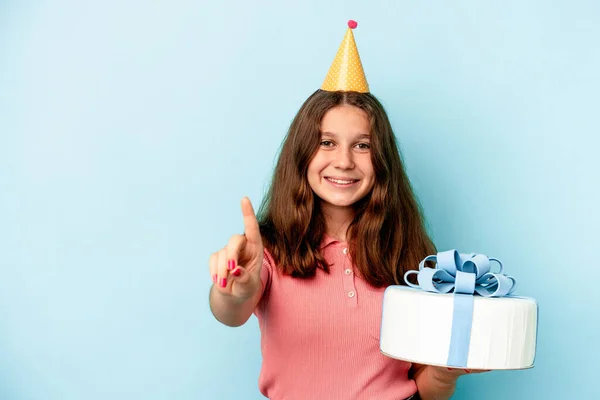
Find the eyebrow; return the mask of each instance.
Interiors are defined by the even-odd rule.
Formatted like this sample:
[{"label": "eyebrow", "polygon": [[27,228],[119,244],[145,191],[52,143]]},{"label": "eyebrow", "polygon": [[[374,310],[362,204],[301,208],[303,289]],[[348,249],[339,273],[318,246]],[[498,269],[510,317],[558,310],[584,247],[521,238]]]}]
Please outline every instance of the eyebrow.
[{"label": "eyebrow", "polygon": [[[366,134],[362,133],[364,134],[359,134],[354,137],[356,139],[370,139],[370,134]],[[336,133],[330,132],[322,132],[321,135],[323,136],[336,137],[337,135]]]}]

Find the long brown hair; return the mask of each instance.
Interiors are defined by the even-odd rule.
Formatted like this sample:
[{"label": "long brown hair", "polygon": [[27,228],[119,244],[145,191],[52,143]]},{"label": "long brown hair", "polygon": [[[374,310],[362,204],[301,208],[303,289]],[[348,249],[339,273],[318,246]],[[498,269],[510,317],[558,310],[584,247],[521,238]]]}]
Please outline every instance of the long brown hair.
[{"label": "long brown hair", "polygon": [[307,180],[308,165],[318,150],[321,139],[320,124],[326,112],[331,108],[342,105],[351,105],[364,110],[369,118],[371,130],[371,154],[375,175],[374,187],[370,193],[354,205],[355,215],[347,233],[351,256],[355,263],[361,276],[373,286],[378,287],[403,283],[403,275],[407,270],[416,269],[423,258],[434,252],[435,248],[426,231],[421,210],[403,166],[394,134],[384,107],[372,94],[352,92],[332,92],[317,90],[303,104],[292,122],[281,148],[270,187],[259,209],[259,224],[265,245],[284,274],[306,279],[315,275],[317,267],[329,273],[329,266],[320,251],[319,246],[325,232],[325,220],[320,207],[320,199],[314,194]]}]

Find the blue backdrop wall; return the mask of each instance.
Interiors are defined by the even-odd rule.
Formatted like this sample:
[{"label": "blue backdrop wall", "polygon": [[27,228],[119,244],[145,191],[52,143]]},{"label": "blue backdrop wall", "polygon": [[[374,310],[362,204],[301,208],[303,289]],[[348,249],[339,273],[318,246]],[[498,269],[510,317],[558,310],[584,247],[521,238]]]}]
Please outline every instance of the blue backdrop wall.
[{"label": "blue backdrop wall", "polygon": [[600,3],[592,0],[478,2],[474,1],[270,1],[62,0],[0,1],[0,398],[8,400],[201,399],[260,399],[256,382],[260,366],[259,335],[255,318],[242,328],[228,329],[215,322],[208,309],[208,256],[242,227],[238,201],[247,194],[257,205],[264,192],[281,139],[302,101],[321,84],[350,19],[359,20],[356,39],[371,88],[388,109],[411,177],[427,215],[429,227],[437,246],[498,256],[519,283],[519,294],[537,298],[541,309],[536,367],[530,370],[486,373],[460,379],[456,399],[600,398],[597,377],[600,297],[596,285],[600,191],[599,130]]}]

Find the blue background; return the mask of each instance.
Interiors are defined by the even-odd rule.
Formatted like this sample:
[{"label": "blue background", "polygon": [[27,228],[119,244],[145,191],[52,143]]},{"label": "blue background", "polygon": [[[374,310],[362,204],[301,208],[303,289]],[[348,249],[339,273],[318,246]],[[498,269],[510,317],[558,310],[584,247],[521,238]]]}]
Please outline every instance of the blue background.
[{"label": "blue background", "polygon": [[597,273],[598,264],[599,184],[600,3],[596,1],[340,1],[89,1],[6,1],[0,2],[0,400],[183,399],[260,399],[256,385],[260,366],[259,335],[255,318],[242,328],[224,328],[213,319],[208,308],[208,256],[242,228],[239,200],[247,194],[257,206],[264,192],[283,135],[299,106],[322,82],[344,34],[348,18],[359,20],[355,36],[371,88],[386,106],[400,142],[409,173],[426,212],[429,228],[438,247],[498,256],[520,285],[517,293],[538,299],[541,311],[536,366],[532,370],[496,372],[460,378],[456,399],[600,398],[597,376],[599,341]]}]

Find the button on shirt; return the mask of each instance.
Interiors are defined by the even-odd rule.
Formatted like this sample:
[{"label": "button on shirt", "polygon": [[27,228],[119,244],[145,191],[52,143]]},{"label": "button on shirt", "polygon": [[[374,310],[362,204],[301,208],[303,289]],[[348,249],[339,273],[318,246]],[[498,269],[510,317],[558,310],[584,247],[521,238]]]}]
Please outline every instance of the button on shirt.
[{"label": "button on shirt", "polygon": [[369,399],[388,400],[405,399],[416,392],[416,384],[407,376],[411,364],[384,356],[379,349],[379,333],[383,295],[385,288],[373,288],[356,273],[346,244],[326,236],[321,245],[321,250],[330,267],[330,275],[318,269],[315,278],[301,279],[283,275],[275,265],[269,251],[265,250],[261,276],[264,287],[264,293],[255,311],[261,331],[261,347],[263,362],[259,379],[259,388],[262,394],[272,400],[285,399]]}]

